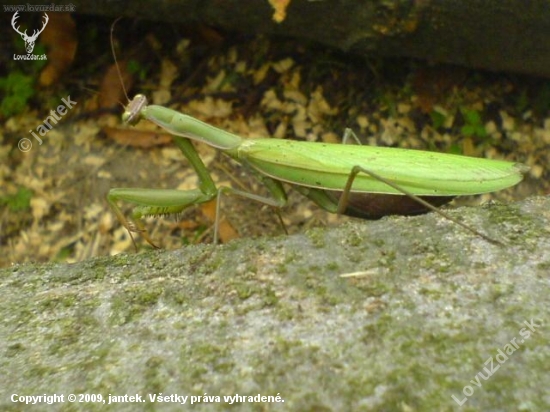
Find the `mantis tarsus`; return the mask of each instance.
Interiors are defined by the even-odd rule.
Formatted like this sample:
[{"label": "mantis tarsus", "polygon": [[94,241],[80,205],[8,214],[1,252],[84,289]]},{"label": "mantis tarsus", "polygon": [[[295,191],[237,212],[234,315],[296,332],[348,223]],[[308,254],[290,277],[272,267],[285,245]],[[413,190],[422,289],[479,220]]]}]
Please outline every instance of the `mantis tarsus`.
[{"label": "mantis tarsus", "polygon": [[[149,120],[172,134],[174,142],[187,158],[199,177],[199,188],[185,191],[163,189],[117,188],[110,190],[107,199],[116,216],[129,232],[138,231],[150,245],[156,247],[148,235],[141,221],[142,217],[179,213],[188,207],[217,199],[214,238],[217,242],[221,193],[232,193],[279,208],[286,204],[287,198],[283,183],[289,184],[318,205],[330,212],[370,219],[392,214],[417,214],[432,210],[490,242],[501,243],[457,220],[436,207],[448,202],[457,196],[494,192],[517,184],[530,168],[519,163],[405,149],[283,140],[266,138],[245,139],[174,110],[156,105],[148,105],[145,95],[136,95],[126,108],[122,118],[125,123],[133,125],[143,119]],[[203,142],[220,150],[237,161],[248,166],[265,185],[273,197],[269,198],[227,187],[218,188],[190,140]],[[117,201],[124,201],[137,205],[133,211],[130,224],[118,206]],[[346,137],[353,133],[347,128]]]},{"label": "mantis tarsus", "polygon": [[[283,207],[287,198],[282,182],[289,184],[320,206],[331,212],[369,218],[396,213],[374,210],[369,204],[377,196],[399,202],[407,197],[421,205],[412,214],[433,210],[493,243],[500,243],[453,218],[426,201],[433,197],[436,204],[443,204],[456,196],[477,194],[497,191],[514,185],[521,181],[528,168],[518,163],[406,149],[282,140],[269,138],[245,139],[171,109],[155,105],[148,105],[145,96],[137,95],[127,107],[122,117],[124,122],[132,125],[143,119],[149,120],[172,134],[175,142],[199,176],[199,188],[185,191],[132,188],[110,189],[108,201],[121,223],[130,231],[139,231],[150,244],[155,246],[144,229],[141,217],[177,213],[192,205],[200,204],[217,198],[217,211],[219,211],[221,192],[234,193],[276,207]],[[267,187],[273,197],[267,198],[227,187],[217,188],[207,168],[198,155],[190,139],[202,142],[217,148],[239,162],[250,167]],[[129,224],[117,204],[119,200],[136,204],[132,217],[135,227]],[[218,217],[215,226],[215,240],[217,240]]]}]

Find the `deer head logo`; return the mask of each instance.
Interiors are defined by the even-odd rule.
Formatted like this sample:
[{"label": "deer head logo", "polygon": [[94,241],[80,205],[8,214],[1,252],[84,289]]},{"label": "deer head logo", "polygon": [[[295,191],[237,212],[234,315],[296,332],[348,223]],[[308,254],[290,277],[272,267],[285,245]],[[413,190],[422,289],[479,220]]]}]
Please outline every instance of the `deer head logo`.
[{"label": "deer head logo", "polygon": [[43,17],[45,18],[42,28],[39,30],[34,30],[33,36],[28,36],[26,33],[27,30],[24,32],[19,31],[19,27],[20,26],[16,27],[16,20],[18,16],[18,10],[14,15],[11,22],[13,27],[16,32],[20,34],[25,43],[25,47],[28,54],[32,53],[35,45],[36,40],[39,34],[43,31],[47,24],[49,20],[48,16],[45,12]]}]

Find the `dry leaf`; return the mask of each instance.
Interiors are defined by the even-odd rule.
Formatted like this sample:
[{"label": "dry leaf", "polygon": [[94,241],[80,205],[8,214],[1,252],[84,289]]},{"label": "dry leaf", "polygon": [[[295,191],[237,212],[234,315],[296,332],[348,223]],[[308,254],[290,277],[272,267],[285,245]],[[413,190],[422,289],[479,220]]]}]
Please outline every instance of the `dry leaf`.
[{"label": "dry leaf", "polygon": [[[222,219],[219,224],[219,231],[218,235],[222,243],[226,243],[231,240],[239,237],[236,231],[226,219]],[[211,222],[215,222],[216,216],[216,198],[206,203],[202,204],[201,209],[204,216],[208,218]]]},{"label": "dry leaf", "polygon": [[285,20],[286,16],[286,10],[290,2],[290,0],[269,0],[270,5],[273,7],[274,11],[273,19],[275,22],[280,23]]},{"label": "dry leaf", "polygon": [[126,129],[111,127],[104,127],[104,131],[108,138],[113,140],[119,144],[124,145],[128,145],[133,147],[146,148],[169,144],[172,142],[172,135],[165,133],[161,133],[150,131],[131,129]]},{"label": "dry leaf", "polygon": [[78,42],[77,40],[75,23],[69,13],[50,13],[48,23],[44,30],[40,36],[40,40],[48,49],[47,58],[48,56],[48,65],[42,70],[39,80],[40,85],[45,86],[49,86],[55,83],[71,65],[75,56]]},{"label": "dry leaf", "polygon": [[163,59],[161,63],[160,76],[160,83],[157,88],[152,94],[154,103],[160,105],[165,104],[169,102],[171,98],[171,86],[173,82],[178,76],[178,70],[177,66],[168,59]]},{"label": "dry leaf", "polygon": [[462,82],[466,73],[464,69],[443,65],[430,68],[423,68],[415,73],[412,84],[414,90],[418,96],[417,102],[420,108],[423,113],[430,113],[434,109],[434,105],[436,105],[445,99],[448,95],[450,90]]},{"label": "dry leaf", "polygon": [[120,104],[124,101],[126,101],[126,97],[124,93],[124,85],[128,91],[131,87],[133,82],[133,77],[127,69],[127,61],[122,61],[119,64],[120,72],[120,76],[115,63],[111,65],[103,77],[99,92],[99,108],[112,108]]}]

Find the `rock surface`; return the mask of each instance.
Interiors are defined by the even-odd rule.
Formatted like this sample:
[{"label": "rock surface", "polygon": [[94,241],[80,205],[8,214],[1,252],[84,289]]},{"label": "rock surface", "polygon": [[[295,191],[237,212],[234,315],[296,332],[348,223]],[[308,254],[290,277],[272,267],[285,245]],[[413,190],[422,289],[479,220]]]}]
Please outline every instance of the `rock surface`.
[{"label": "rock surface", "polygon": [[[106,410],[103,404],[66,402],[68,394],[101,394],[108,403],[108,395],[140,394],[143,403],[121,403],[111,410],[227,410],[226,396],[280,396],[285,403],[273,404],[242,402],[231,410],[358,411],[398,410],[409,411],[541,411],[550,409],[550,345],[550,198],[541,197],[514,204],[455,209],[451,214],[508,243],[503,247],[492,245],[434,214],[411,218],[394,218],[371,222],[358,221],[332,229],[316,229],[301,235],[268,239],[243,239],[223,246],[197,245],[172,252],[160,251],[100,258],[72,265],[16,266],[0,270],[0,346],[0,405],[2,410]],[[65,394],[65,403],[27,407],[10,401],[11,395]],[[189,396],[186,406],[168,402],[152,404],[148,394]],[[203,396],[220,396],[220,402],[190,404],[192,396]]]}]

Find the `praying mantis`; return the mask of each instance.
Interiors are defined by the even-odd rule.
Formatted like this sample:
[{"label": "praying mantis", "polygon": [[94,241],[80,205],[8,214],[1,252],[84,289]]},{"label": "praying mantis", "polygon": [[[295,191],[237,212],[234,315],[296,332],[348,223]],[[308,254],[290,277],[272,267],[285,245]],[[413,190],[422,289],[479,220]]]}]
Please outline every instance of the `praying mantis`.
[{"label": "praying mantis", "polygon": [[[199,187],[191,190],[116,188],[110,190],[107,197],[110,206],[119,220],[130,232],[139,232],[148,243],[156,247],[144,228],[141,217],[179,213],[188,207],[217,199],[214,240],[217,242],[221,193],[233,193],[280,209],[286,204],[287,198],[283,183],[289,184],[322,208],[335,213],[365,218],[376,218],[389,214],[418,214],[431,209],[492,243],[500,243],[443,212],[432,204],[442,205],[456,196],[479,194],[497,191],[519,183],[529,168],[519,163],[407,149],[285,140],[267,138],[245,139],[172,109],[157,105],[148,105],[145,95],[136,95],[126,108],[122,118],[124,123],[134,125],[142,119],[152,122],[173,135],[174,142],[185,156],[199,177]],[[217,187],[191,141],[192,140],[208,144],[248,167],[268,189],[272,197],[265,197],[228,187]],[[119,207],[118,200],[135,204],[130,224]],[[380,209],[379,201],[390,203],[390,210]]]},{"label": "praying mantis", "polygon": [[[502,243],[472,228],[438,208],[457,196],[481,194],[502,190],[520,182],[530,168],[520,163],[406,149],[284,140],[268,138],[245,139],[172,109],[157,105],[149,105],[145,96],[138,93],[126,107],[122,117],[124,123],[134,125],[144,118],[170,133],[175,143],[199,177],[198,188],[189,190],[129,188],[113,188],[108,192],[107,201],[120,222],[128,231],[135,245],[132,232],[139,232],[151,246],[157,247],[147,233],[141,218],[147,216],[157,216],[180,213],[188,207],[216,200],[216,215],[214,227],[214,242],[218,241],[219,213],[222,193],[232,193],[279,209],[287,203],[287,195],[282,183],[288,184],[322,208],[330,212],[368,219],[374,219],[393,214],[416,214],[433,211],[488,241],[497,244]],[[191,140],[204,143],[217,149],[244,165],[266,186],[272,197],[266,197],[228,187],[217,187]],[[136,205],[129,222],[118,205],[119,200]],[[111,47],[116,61],[112,36],[116,20],[111,27]],[[346,129],[344,140],[355,136],[350,129]]]}]

